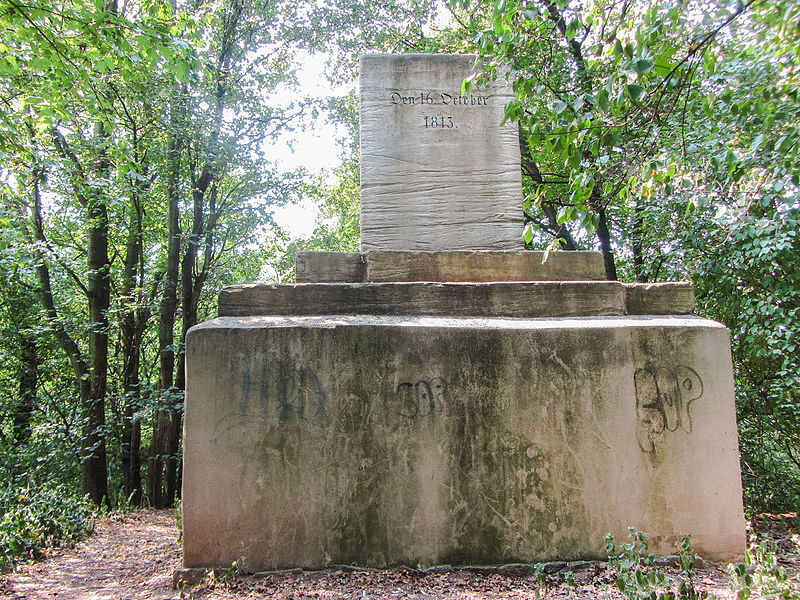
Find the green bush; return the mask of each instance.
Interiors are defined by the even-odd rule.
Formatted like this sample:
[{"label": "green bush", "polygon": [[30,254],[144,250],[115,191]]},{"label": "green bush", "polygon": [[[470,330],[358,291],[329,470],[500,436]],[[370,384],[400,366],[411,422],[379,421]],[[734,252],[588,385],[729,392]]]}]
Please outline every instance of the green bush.
[{"label": "green bush", "polygon": [[30,489],[10,485],[0,489],[0,569],[9,569],[19,561],[37,559],[41,558],[44,549],[72,545],[91,532],[93,515],[89,503],[83,498],[74,497],[66,488],[59,486],[46,486],[36,489]]},{"label": "green bush", "polygon": [[791,578],[779,561],[777,544],[770,539],[760,540],[753,536],[745,556],[745,562],[729,566],[729,572],[736,595],[737,600],[748,600],[755,593],[766,599],[795,600],[800,600],[800,582],[797,577]]},{"label": "green bush", "polygon": [[621,549],[616,546],[614,538],[610,533],[605,536],[609,572],[612,574],[614,584],[624,596],[630,600],[702,600],[706,594],[697,591],[694,582],[695,557],[690,537],[686,536],[681,540],[677,563],[681,570],[681,575],[676,582],[667,577],[663,570],[656,565],[655,555],[649,552],[645,533],[634,528],[629,528],[629,537],[631,541],[623,544]]}]

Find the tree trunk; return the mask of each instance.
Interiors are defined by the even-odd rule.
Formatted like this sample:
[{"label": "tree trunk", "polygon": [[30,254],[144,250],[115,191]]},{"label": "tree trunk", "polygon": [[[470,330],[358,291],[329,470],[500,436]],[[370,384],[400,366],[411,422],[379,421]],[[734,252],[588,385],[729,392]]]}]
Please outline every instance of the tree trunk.
[{"label": "tree trunk", "polygon": [[[565,250],[573,251],[577,249],[577,245],[567,226],[563,222],[560,226],[557,221],[557,213],[554,207],[548,203],[542,203],[542,209],[547,220],[548,228],[558,241],[560,249]],[[546,183],[537,165],[531,156],[529,143],[526,135],[520,125],[519,130],[519,143],[521,155],[521,165],[523,172],[533,179],[534,182],[541,185]]]},{"label": "tree trunk", "polygon": [[181,231],[179,225],[178,185],[182,148],[182,141],[177,129],[178,118],[175,113],[181,109],[176,101],[173,106],[173,115],[171,119],[171,139],[169,151],[169,169],[167,187],[168,217],[168,240],[166,278],[159,316],[159,391],[158,406],[154,416],[153,435],[148,462],[148,479],[147,484],[149,500],[153,507],[162,508],[172,505],[173,497],[165,494],[164,485],[166,463],[170,453],[169,441],[175,426],[174,402],[175,391],[172,386],[173,382],[175,361],[174,340],[174,330],[177,307],[177,289],[179,273]]},{"label": "tree trunk", "polygon": [[87,209],[91,224],[87,249],[87,263],[90,271],[89,302],[89,315],[91,322],[89,338],[92,363],[88,363],[74,339],[70,336],[63,322],[59,317],[52,290],[49,268],[42,248],[47,242],[44,231],[39,184],[42,172],[35,168],[33,178],[32,217],[35,240],[41,244],[36,249],[37,261],[36,269],[37,283],[35,291],[43,306],[50,327],[57,341],[68,357],[76,379],[83,420],[81,475],[83,490],[97,506],[108,502],[105,439],[105,388],[107,373],[108,346],[106,313],[110,296],[107,245],[108,221],[104,204],[95,198],[89,202],[79,194],[79,198]]},{"label": "tree trunk", "polygon": [[[185,372],[183,346],[187,330],[197,323],[197,301],[206,273],[196,276],[195,271],[199,249],[203,235],[205,194],[215,179],[214,158],[207,155],[198,176],[193,164],[190,169],[193,206],[192,231],[185,245],[181,263],[182,329],[177,367],[172,388],[173,369],[161,368],[160,389],[167,392],[156,419],[151,454],[153,485],[149,486],[155,506],[170,506],[178,492],[179,454],[185,383]],[[208,147],[215,151],[223,120],[223,110],[232,53],[235,47],[236,32],[245,7],[245,3],[236,3],[224,25],[226,43],[222,45],[217,63],[216,86],[215,126],[210,136]],[[176,356],[173,350],[166,354],[165,349],[172,346],[175,310],[176,294],[174,286],[169,293],[169,307],[166,290],[162,307],[171,308],[171,321],[167,321],[164,313],[160,331],[160,346],[162,350],[162,368],[168,356],[171,368],[175,365]],[[168,265],[168,287],[176,284],[179,247],[172,247],[173,216],[170,212],[170,241]],[[180,160],[174,161],[179,152],[174,152],[171,166],[169,189],[174,193],[175,199],[168,199],[171,212],[175,207],[175,225],[177,229],[177,184],[180,171]],[[178,121],[174,121],[171,130],[176,137],[175,150],[182,148],[176,126]],[[173,113],[173,118],[182,116],[182,108]],[[169,345],[165,344],[169,335]],[[165,328],[169,324],[169,333]]]},{"label": "tree trunk", "polygon": [[15,447],[19,447],[29,440],[32,432],[31,425],[32,414],[35,408],[38,378],[38,368],[41,363],[38,354],[38,348],[34,337],[24,332],[20,332],[20,368],[18,376],[19,390],[18,402],[14,408],[12,420],[12,441]]},{"label": "tree trunk", "polygon": [[[83,490],[97,506],[108,502],[105,432],[105,402],[108,368],[108,310],[110,306],[110,265],[108,253],[108,241],[109,225],[107,208],[100,192],[87,198],[89,227],[87,249],[89,320],[90,318],[89,345],[90,362],[88,395],[83,405],[84,428],[83,433],[83,459],[81,465]],[[103,149],[97,171],[102,175],[108,172],[109,165]],[[95,137],[104,143],[107,135],[101,122],[95,125]]]},{"label": "tree trunk", "polygon": [[617,274],[614,255],[611,243],[610,232],[608,225],[605,208],[598,208],[599,222],[597,228],[597,233],[603,255],[606,274],[606,279],[615,281],[618,279]]},{"label": "tree trunk", "polygon": [[137,415],[142,405],[139,372],[141,357],[141,342],[144,325],[149,317],[149,310],[142,306],[141,287],[137,286],[138,274],[141,270],[142,252],[142,233],[141,212],[135,198],[132,203],[133,210],[130,219],[124,266],[124,279],[122,293],[123,313],[120,324],[120,332],[123,360],[123,387],[125,394],[125,409],[121,455],[124,494],[134,506],[140,506],[142,499],[141,461],[140,457],[141,423]]},{"label": "tree trunk", "polygon": [[[181,268],[181,291],[183,316],[180,343],[181,351],[177,358],[175,388],[185,392],[185,341],[188,330],[198,323],[198,303],[207,272],[209,256],[213,246],[214,212],[213,198],[214,194],[212,188],[208,230],[204,244],[204,254],[206,258],[201,272],[196,274],[198,257],[203,237],[205,214],[205,194],[214,179],[211,170],[207,168],[196,184],[193,195],[193,220],[191,236],[185,247]],[[182,410],[176,410],[169,437],[168,446],[170,453],[166,475],[166,483],[167,493],[178,494],[180,462],[179,456]]]},{"label": "tree trunk", "polygon": [[641,204],[637,201],[634,210],[634,225],[632,235],[631,248],[632,246],[634,272],[637,282],[644,283],[648,281],[647,273],[645,272],[645,268],[642,239],[643,239],[644,224],[643,211]]}]

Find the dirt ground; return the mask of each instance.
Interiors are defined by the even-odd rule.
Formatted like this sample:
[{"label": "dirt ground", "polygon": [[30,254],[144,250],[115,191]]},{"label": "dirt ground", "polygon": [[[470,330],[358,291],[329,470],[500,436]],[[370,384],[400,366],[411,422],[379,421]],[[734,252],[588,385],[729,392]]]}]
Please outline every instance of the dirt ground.
[{"label": "dirt ground", "polygon": [[[567,585],[562,571],[551,573],[544,584],[538,582],[529,569],[449,569],[422,571],[410,569],[372,571],[336,570],[309,572],[302,571],[244,576],[229,570],[208,574],[198,585],[172,590],[172,572],[180,566],[181,553],[174,511],[140,510],[130,514],[110,516],[97,522],[94,535],[73,549],[55,550],[45,561],[21,566],[13,573],[0,576],[0,598],[64,600],[193,599],[238,600],[260,598],[289,600],[386,598],[455,600],[460,599],[621,598],[603,563],[581,563],[567,566],[574,572],[574,584]],[[784,566],[796,576],[800,567],[800,551],[785,518],[763,517],[756,521],[756,530],[778,541]],[[695,582],[699,590],[719,599],[733,599],[724,565],[708,564],[697,570]],[[664,569],[670,578],[678,575],[674,570]]]},{"label": "dirt ground", "polygon": [[95,600],[152,599],[178,598],[179,594],[172,590],[172,571],[180,565],[181,553],[174,511],[142,510],[127,514],[115,515],[96,521],[94,534],[72,549],[60,549],[53,551],[45,561],[20,565],[15,572],[0,579],[0,598],[21,599]]}]

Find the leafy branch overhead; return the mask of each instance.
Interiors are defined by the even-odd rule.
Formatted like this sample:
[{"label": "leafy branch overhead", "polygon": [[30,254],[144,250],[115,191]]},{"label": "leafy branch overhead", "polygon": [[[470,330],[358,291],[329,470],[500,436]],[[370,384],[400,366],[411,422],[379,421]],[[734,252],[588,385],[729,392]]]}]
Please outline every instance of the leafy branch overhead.
[{"label": "leafy branch overhead", "polygon": [[[715,127],[722,110],[735,104],[742,73],[733,71],[737,64],[764,64],[797,39],[791,25],[798,9],[794,4],[733,3],[707,4],[665,1],[651,2],[507,2],[502,0],[485,9],[482,3],[454,2],[455,10],[472,14],[483,11],[484,27],[475,33],[475,43],[481,54],[490,59],[487,76],[497,76],[502,65],[509,69],[518,100],[507,107],[507,118],[519,120],[539,172],[553,172],[556,184],[530,178],[525,205],[532,224],[526,234],[527,243],[534,241],[534,215],[544,206],[554,207],[555,219],[549,219],[543,229],[553,235],[565,222],[597,235],[605,253],[614,251],[604,240],[603,222],[620,229],[635,230],[635,211],[659,193],[669,194],[677,186],[694,187],[706,184],[696,169],[706,164],[713,168],[728,167],[728,184],[740,184],[748,169],[746,157],[729,147],[732,140],[748,153],[760,144],[756,128],[746,132],[750,138],[718,136],[707,138],[702,145],[693,142],[699,120]],[[797,92],[774,77],[766,77],[747,89],[750,97],[766,99]],[[640,243],[633,238],[634,260],[640,263]],[[791,172],[771,174],[789,184]],[[792,146],[791,137],[775,141],[787,149]],[[752,193],[753,187],[739,189],[740,196]],[[752,117],[760,110],[751,106]]]},{"label": "leafy branch overhead", "polygon": [[701,312],[724,321],[733,331],[744,474],[748,492],[765,504],[779,504],[800,495],[800,399],[797,393],[798,278],[794,266],[800,246],[796,233],[800,196],[800,4],[794,1],[760,2],[595,1],[582,3],[554,0],[481,2],[454,0],[450,5],[460,27],[470,32],[487,68],[481,77],[510,77],[517,99],[507,106],[506,117],[520,123],[525,195],[526,244],[551,248],[599,247],[604,253],[608,278],[625,277],[644,282],[683,278],[694,278]]}]

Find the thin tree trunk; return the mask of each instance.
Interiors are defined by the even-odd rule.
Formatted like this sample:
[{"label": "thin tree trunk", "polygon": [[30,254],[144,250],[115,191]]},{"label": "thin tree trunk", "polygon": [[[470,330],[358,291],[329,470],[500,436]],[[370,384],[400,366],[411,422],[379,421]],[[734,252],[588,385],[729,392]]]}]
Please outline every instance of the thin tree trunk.
[{"label": "thin tree trunk", "polygon": [[[90,351],[94,352],[91,365],[85,359],[78,345],[70,335],[58,314],[52,289],[49,269],[42,249],[47,243],[44,231],[39,184],[42,173],[37,169],[33,176],[32,215],[34,238],[40,244],[36,247],[37,263],[36,267],[37,285],[35,291],[42,305],[50,327],[57,341],[68,357],[78,385],[78,394],[84,422],[82,446],[81,477],[83,490],[97,506],[108,502],[105,442],[105,422],[104,407],[107,360],[107,319],[105,315],[108,305],[108,269],[102,267],[107,265],[107,217],[103,203],[95,201],[89,213],[90,217],[95,216],[89,235],[88,265],[92,270],[89,294],[92,329],[90,336]],[[105,251],[106,262],[102,260]],[[86,206],[85,198],[80,198]]]},{"label": "thin tree trunk", "polygon": [[[175,389],[185,390],[185,340],[189,329],[198,323],[198,302],[207,275],[214,242],[214,231],[216,223],[215,212],[215,188],[212,187],[209,200],[209,215],[205,238],[203,238],[205,217],[205,196],[214,176],[208,168],[196,184],[193,200],[193,223],[191,237],[186,245],[181,267],[182,307],[183,316],[180,343],[181,351],[177,358]],[[180,466],[179,455],[182,412],[176,410],[169,441],[170,458],[166,475],[167,493],[178,494]],[[197,274],[197,261],[200,250],[201,239],[203,242],[204,258],[202,270]]]},{"label": "thin tree trunk", "polygon": [[[572,251],[577,249],[577,245],[566,224],[559,225],[557,221],[557,212],[551,204],[547,203],[542,203],[542,209],[547,219],[548,228],[559,242],[560,249]],[[531,156],[527,135],[523,132],[521,127],[519,127],[519,143],[521,155],[521,165],[523,172],[533,179],[533,181],[540,185],[546,183],[537,165]]]},{"label": "thin tree trunk", "polygon": [[644,221],[642,213],[643,209],[638,201],[634,208],[634,225],[632,235],[631,248],[632,246],[634,272],[637,282],[644,283],[649,280],[645,271],[645,265],[644,261],[642,237],[643,235]]},{"label": "thin tree trunk", "polygon": [[148,479],[147,484],[149,500],[153,507],[162,508],[169,506],[173,499],[166,494],[164,489],[164,477],[167,458],[170,454],[169,442],[174,425],[175,416],[173,410],[175,391],[172,387],[174,375],[175,358],[174,343],[174,330],[177,307],[177,293],[180,259],[180,238],[178,194],[178,185],[182,148],[182,138],[177,130],[178,122],[177,112],[181,110],[181,104],[174,102],[171,120],[171,137],[169,152],[169,169],[167,187],[168,219],[168,237],[166,279],[161,303],[159,319],[159,392],[158,405],[154,417],[153,435],[148,462]]},{"label": "thin tree trunk", "polygon": [[[216,171],[213,158],[206,156],[199,175],[191,168],[193,210],[192,231],[185,245],[181,265],[182,327],[180,341],[181,352],[177,357],[177,369],[173,386],[161,406],[154,433],[153,448],[158,454],[151,453],[151,460],[157,455],[159,469],[157,474],[158,496],[154,495],[165,506],[171,504],[178,492],[179,472],[179,449],[185,385],[185,372],[183,346],[187,330],[197,323],[197,302],[202,285],[207,273],[204,269],[200,275],[195,274],[199,247],[203,236],[205,211],[205,195],[214,182]],[[245,3],[234,3],[230,16],[223,25],[225,41],[222,45],[217,63],[215,102],[215,125],[209,140],[208,147],[215,150],[223,122],[223,110],[232,53],[236,47],[234,40],[244,11]],[[160,386],[164,391],[173,382],[171,370],[163,369]],[[169,269],[177,268],[177,247],[175,248],[176,256],[172,256],[170,247],[170,256]],[[177,186],[180,164],[176,163],[174,182]],[[170,355],[171,364],[175,365],[176,356],[173,351]],[[170,324],[174,328],[174,307]],[[174,206],[170,200],[170,209]],[[170,297],[175,297],[174,291]],[[177,199],[175,205],[177,211]]]},{"label": "thin tree trunk", "polygon": [[146,308],[139,305],[141,301],[141,292],[137,292],[137,277],[142,259],[142,233],[141,214],[135,198],[132,203],[132,207],[124,266],[124,282],[122,292],[123,313],[120,325],[120,334],[123,358],[123,387],[125,394],[125,410],[121,456],[124,495],[136,506],[141,505],[142,495],[141,464],[140,456],[141,422],[137,415],[141,407],[141,394],[139,372],[141,357],[141,334],[143,326],[142,320],[146,320],[150,313]]},{"label": "thin tree trunk", "polygon": [[23,332],[20,332],[20,368],[18,376],[19,390],[18,402],[14,408],[12,420],[12,439],[14,446],[19,447],[30,439],[32,432],[31,424],[32,414],[35,408],[38,378],[38,368],[41,363],[35,338]]},{"label": "thin tree trunk", "polygon": [[[87,265],[89,273],[88,292],[90,325],[89,340],[90,368],[89,375],[89,395],[84,406],[83,459],[81,465],[83,491],[98,505],[108,502],[106,448],[105,439],[105,402],[108,368],[108,310],[110,306],[110,264],[108,252],[109,225],[107,207],[99,192],[93,197],[87,197],[89,226],[87,249]],[[107,136],[102,122],[95,125],[95,137],[105,143]],[[101,176],[107,173],[109,165],[103,148],[98,171]]]},{"label": "thin tree trunk", "polygon": [[605,208],[598,208],[599,222],[597,228],[597,235],[600,242],[601,248],[603,255],[606,274],[606,279],[615,281],[618,279],[617,274],[614,255],[611,243],[610,232],[608,225]]}]

